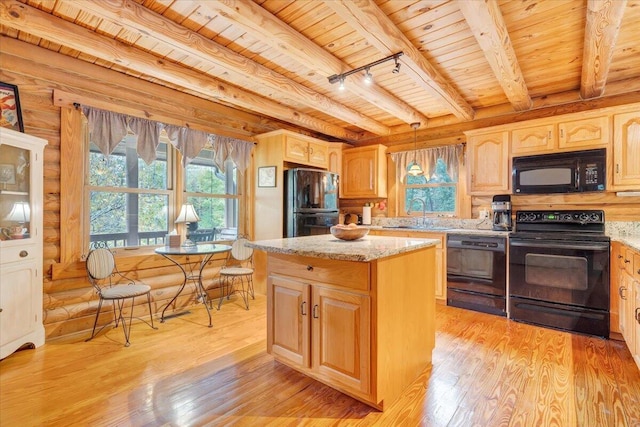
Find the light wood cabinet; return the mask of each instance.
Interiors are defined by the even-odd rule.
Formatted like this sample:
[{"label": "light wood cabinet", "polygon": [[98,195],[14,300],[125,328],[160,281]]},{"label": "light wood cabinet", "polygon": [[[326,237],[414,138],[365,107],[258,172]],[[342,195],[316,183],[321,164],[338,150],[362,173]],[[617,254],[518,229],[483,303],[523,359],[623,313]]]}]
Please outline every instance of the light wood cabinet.
[{"label": "light wood cabinet", "polygon": [[393,403],[431,361],[431,354],[435,341],[435,305],[433,276],[424,272],[435,271],[435,248],[429,247],[368,262],[346,261],[277,253],[267,253],[267,351],[280,361],[322,382],[372,406],[381,409]]},{"label": "light wood cabinet", "polygon": [[596,148],[608,145],[610,136],[609,125],[610,120],[608,116],[600,116],[590,118],[562,121],[558,123],[558,148],[565,150],[578,150]]},{"label": "light wood cabinet", "polygon": [[327,143],[310,139],[301,135],[291,134],[283,131],[282,138],[284,146],[284,160],[287,161],[304,165],[315,166],[323,169],[327,169],[328,163],[328,147]]},{"label": "light wood cabinet", "polygon": [[435,296],[437,300],[446,302],[446,234],[442,233],[433,233],[429,232],[400,230],[392,229],[371,229],[369,235],[387,236],[396,237],[406,237],[417,238],[436,239],[440,241],[436,246],[435,290]]},{"label": "light wood cabinet", "polygon": [[387,196],[387,172],[386,147],[382,145],[374,145],[343,150],[342,157],[343,155],[341,187],[343,198],[382,198]]},{"label": "light wood cabinet", "polygon": [[631,304],[631,308],[633,311],[629,313],[632,321],[632,329],[630,335],[633,335],[634,349],[632,353],[639,369],[640,369],[640,251],[633,251],[633,273],[632,277],[633,281],[633,304]]},{"label": "light wood cabinet", "polygon": [[513,155],[524,155],[552,151],[555,145],[556,136],[555,133],[555,127],[552,123],[530,127],[526,127],[518,129],[514,129],[511,133],[511,150]]},{"label": "light wood cabinet", "polygon": [[610,263],[611,270],[610,275],[610,335],[613,339],[618,333],[622,339],[621,332],[623,327],[620,312],[623,308],[626,289],[622,283],[623,277],[624,264],[622,260],[624,258],[623,251],[623,245],[618,241],[611,242]]},{"label": "light wood cabinet", "polygon": [[45,338],[43,323],[42,239],[43,181],[43,149],[47,142],[41,139],[0,127],[0,226],[2,230],[0,241],[0,358],[4,358],[23,346],[27,345],[34,347],[44,344]]},{"label": "light wood cabinet", "polygon": [[635,190],[640,189],[640,110],[626,113],[614,115],[614,129],[613,133],[614,137],[613,158],[613,180],[611,189],[616,190]]},{"label": "light wood cabinet", "polygon": [[467,159],[469,170],[469,193],[474,195],[485,194],[499,194],[511,191],[511,165],[509,159],[509,134],[505,131],[501,132],[487,133],[478,134],[471,132],[467,132],[468,139],[467,150]]},{"label": "light wood cabinet", "polygon": [[616,281],[618,289],[616,294],[618,307],[617,308],[619,318],[618,325],[618,329],[622,336],[639,368],[640,368],[640,252],[618,242],[612,242],[612,260],[616,260],[612,267],[612,281]]},{"label": "light wood cabinet", "polygon": [[605,115],[596,117],[569,119],[560,119],[556,118],[542,123],[538,120],[534,121],[535,126],[518,127],[511,129],[511,152],[513,156],[547,154],[560,151],[580,150],[605,147],[609,144],[609,117]]}]

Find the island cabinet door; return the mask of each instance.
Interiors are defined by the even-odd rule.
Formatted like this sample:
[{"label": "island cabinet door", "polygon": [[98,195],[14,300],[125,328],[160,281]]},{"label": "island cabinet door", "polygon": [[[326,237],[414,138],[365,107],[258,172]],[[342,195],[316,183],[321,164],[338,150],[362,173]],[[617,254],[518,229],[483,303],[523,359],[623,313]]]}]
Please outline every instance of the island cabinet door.
[{"label": "island cabinet door", "polygon": [[370,313],[370,296],[346,292],[315,285],[312,289],[313,306],[312,311],[312,369],[319,378],[323,378],[346,389],[362,395],[368,395],[370,391],[371,368],[370,357],[370,327],[371,322]]},{"label": "island cabinet door", "polygon": [[310,286],[302,282],[292,280],[277,276],[270,276],[268,283],[268,309],[269,313],[268,320],[268,352],[282,360],[287,361],[299,367],[310,368],[310,327],[309,323],[310,313]]}]

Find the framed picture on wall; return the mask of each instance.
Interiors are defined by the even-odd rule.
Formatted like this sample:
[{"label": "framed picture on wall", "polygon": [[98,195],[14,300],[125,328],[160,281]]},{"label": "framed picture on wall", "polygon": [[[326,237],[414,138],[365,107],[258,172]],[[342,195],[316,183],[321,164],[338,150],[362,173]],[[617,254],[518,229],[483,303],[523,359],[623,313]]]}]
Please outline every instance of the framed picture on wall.
[{"label": "framed picture on wall", "polygon": [[267,166],[263,167],[258,167],[258,187],[276,187],[276,166]]},{"label": "framed picture on wall", "polygon": [[23,123],[18,91],[18,87],[14,85],[2,82],[0,82],[0,127],[9,128],[20,132],[24,132],[24,127]]}]

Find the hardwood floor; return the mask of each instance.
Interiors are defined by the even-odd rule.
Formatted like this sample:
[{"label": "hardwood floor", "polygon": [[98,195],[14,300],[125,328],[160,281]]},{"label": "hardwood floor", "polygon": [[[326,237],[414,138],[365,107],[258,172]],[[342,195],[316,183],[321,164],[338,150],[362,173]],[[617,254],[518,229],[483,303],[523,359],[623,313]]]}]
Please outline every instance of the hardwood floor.
[{"label": "hardwood floor", "polygon": [[130,348],[124,348],[122,329],[112,329],[85,344],[86,334],[48,343],[39,349],[19,351],[0,361],[0,426],[62,426],[73,425],[110,426],[296,426],[300,425],[397,426],[640,426],[640,373],[623,343],[565,333],[513,322],[499,317],[438,305],[436,346],[432,365],[384,414],[278,363],[266,353],[266,298],[258,295],[247,312],[238,298],[224,303],[220,311],[213,311],[214,328],[207,328],[208,319],[202,306],[192,308],[190,314],[169,319],[155,332],[140,322],[133,327]]}]

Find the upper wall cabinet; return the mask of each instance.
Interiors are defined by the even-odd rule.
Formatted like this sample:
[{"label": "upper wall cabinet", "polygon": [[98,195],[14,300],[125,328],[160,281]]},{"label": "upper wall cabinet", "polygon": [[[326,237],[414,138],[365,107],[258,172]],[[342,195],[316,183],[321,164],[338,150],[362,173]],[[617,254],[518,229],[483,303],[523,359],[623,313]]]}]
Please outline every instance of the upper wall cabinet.
[{"label": "upper wall cabinet", "polygon": [[551,124],[541,125],[531,127],[527,127],[519,129],[514,129],[511,134],[512,153],[515,155],[545,152],[553,150],[555,137],[555,127]]},{"label": "upper wall cabinet", "polygon": [[502,132],[484,133],[467,132],[467,159],[469,170],[469,194],[496,194],[510,192],[510,165],[508,147],[509,149],[509,135],[507,131]]},{"label": "upper wall cabinet", "polygon": [[386,147],[382,145],[373,145],[371,146],[347,149],[343,151],[342,173],[341,184],[342,192],[341,197],[346,198],[382,198],[387,196],[386,161]]},{"label": "upper wall cabinet", "polygon": [[614,128],[613,171],[613,182],[612,189],[617,190],[634,190],[640,188],[640,111],[636,111],[614,115]]},{"label": "upper wall cabinet", "polygon": [[608,116],[597,117],[575,120],[562,121],[558,123],[558,149],[577,150],[593,148],[597,146],[604,146],[608,144],[610,136],[609,129],[609,123],[610,121]]},{"label": "upper wall cabinet", "polygon": [[283,131],[282,138],[284,146],[284,159],[285,161],[327,169],[328,165],[328,144],[322,141],[317,140],[285,131]]},{"label": "upper wall cabinet", "polygon": [[516,127],[511,130],[511,152],[514,156],[536,154],[544,154],[559,151],[579,150],[608,146],[610,136],[609,131],[609,117],[603,115],[597,117],[574,119],[544,119],[545,123],[540,123],[540,119],[535,121],[535,126]]}]

